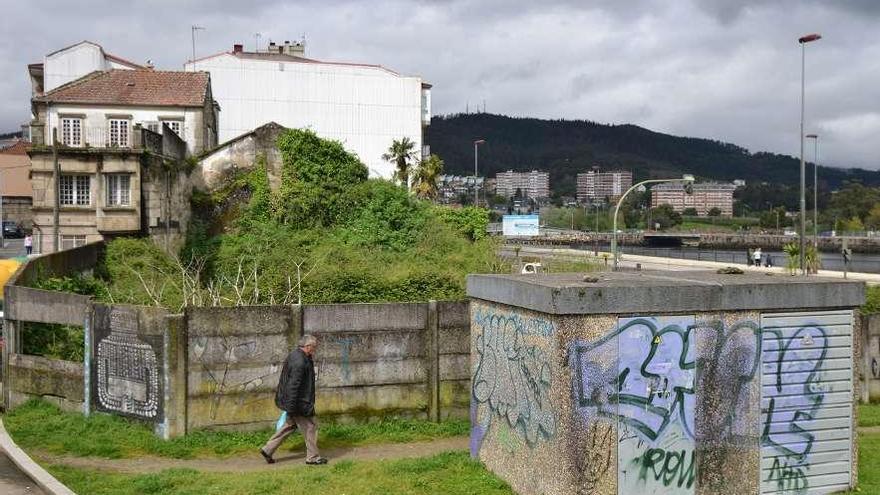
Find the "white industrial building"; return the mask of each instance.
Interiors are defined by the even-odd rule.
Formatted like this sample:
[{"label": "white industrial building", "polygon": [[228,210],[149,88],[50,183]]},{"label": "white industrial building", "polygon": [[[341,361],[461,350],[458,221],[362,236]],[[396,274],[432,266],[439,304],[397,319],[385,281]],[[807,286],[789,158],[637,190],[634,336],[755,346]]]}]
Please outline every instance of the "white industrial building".
[{"label": "white industrial building", "polygon": [[282,46],[271,42],[266,51],[246,52],[241,45],[234,45],[233,50],[185,63],[186,71],[210,71],[213,94],[220,106],[219,140],[224,142],[272,121],[289,128],[309,128],[322,137],[340,141],[348,150],[357,154],[370,170],[371,175],[390,178],[395,167],[381,158],[394,141],[407,137],[416,144],[415,153],[427,154],[424,144],[425,127],[430,123],[430,85],[417,76],[404,76],[378,65],[318,61],[304,57],[304,44],[285,42]]}]

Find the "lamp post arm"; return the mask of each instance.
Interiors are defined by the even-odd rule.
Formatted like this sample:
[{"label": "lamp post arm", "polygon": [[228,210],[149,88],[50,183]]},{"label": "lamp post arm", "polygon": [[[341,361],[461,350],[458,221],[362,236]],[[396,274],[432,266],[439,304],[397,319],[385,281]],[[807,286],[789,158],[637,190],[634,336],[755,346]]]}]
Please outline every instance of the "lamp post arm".
[{"label": "lamp post arm", "polygon": [[681,181],[683,179],[651,179],[642,181],[632,186],[621,196],[616,205],[613,218],[612,243],[612,251],[614,259],[614,263],[613,268],[616,272],[618,268],[617,232],[617,218],[620,206],[628,194],[637,188],[646,184],[661,183]]}]

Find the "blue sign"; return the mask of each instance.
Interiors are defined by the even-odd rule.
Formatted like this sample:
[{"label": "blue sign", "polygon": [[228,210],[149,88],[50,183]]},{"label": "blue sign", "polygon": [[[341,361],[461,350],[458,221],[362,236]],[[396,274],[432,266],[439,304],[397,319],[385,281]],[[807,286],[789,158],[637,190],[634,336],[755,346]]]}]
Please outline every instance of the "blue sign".
[{"label": "blue sign", "polygon": [[508,236],[535,236],[539,235],[539,215],[504,215],[502,221],[502,227],[503,235]]}]

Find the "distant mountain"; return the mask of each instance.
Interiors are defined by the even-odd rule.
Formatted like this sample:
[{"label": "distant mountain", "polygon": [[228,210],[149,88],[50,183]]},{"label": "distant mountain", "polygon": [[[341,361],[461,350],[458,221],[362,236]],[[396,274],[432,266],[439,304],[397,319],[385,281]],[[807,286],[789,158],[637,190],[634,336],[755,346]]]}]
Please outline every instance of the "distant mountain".
[{"label": "distant mountain", "polygon": [[[676,177],[688,172],[700,179],[726,180],[743,179],[752,184],[759,182],[797,187],[799,183],[799,159],[789,156],[763,152],[752,153],[737,145],[706,139],[674,136],[655,132],[633,125],[609,125],[581,120],[544,120],[532,118],[517,118],[485,113],[434,116],[428,129],[428,144],[445,162],[446,173],[472,174],[474,165],[473,144],[474,139],[486,139],[479,152],[479,173],[491,176],[500,171],[542,169],[550,172],[552,189],[556,194],[575,195],[576,174],[597,165],[605,170],[616,169],[632,170],[636,179]],[[845,181],[857,181],[869,186],[880,186],[880,171],[819,167],[821,189],[836,189]]]}]

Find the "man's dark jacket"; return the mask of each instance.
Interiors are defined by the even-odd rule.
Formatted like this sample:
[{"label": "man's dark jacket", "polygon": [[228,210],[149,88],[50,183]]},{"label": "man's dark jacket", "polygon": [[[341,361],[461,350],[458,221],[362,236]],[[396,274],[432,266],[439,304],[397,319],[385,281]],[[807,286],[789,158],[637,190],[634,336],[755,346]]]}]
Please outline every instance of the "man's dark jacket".
[{"label": "man's dark jacket", "polygon": [[301,348],[295,348],[288,356],[284,363],[276,392],[275,402],[277,407],[292,416],[313,416],[315,399],[315,373],[313,360]]}]

